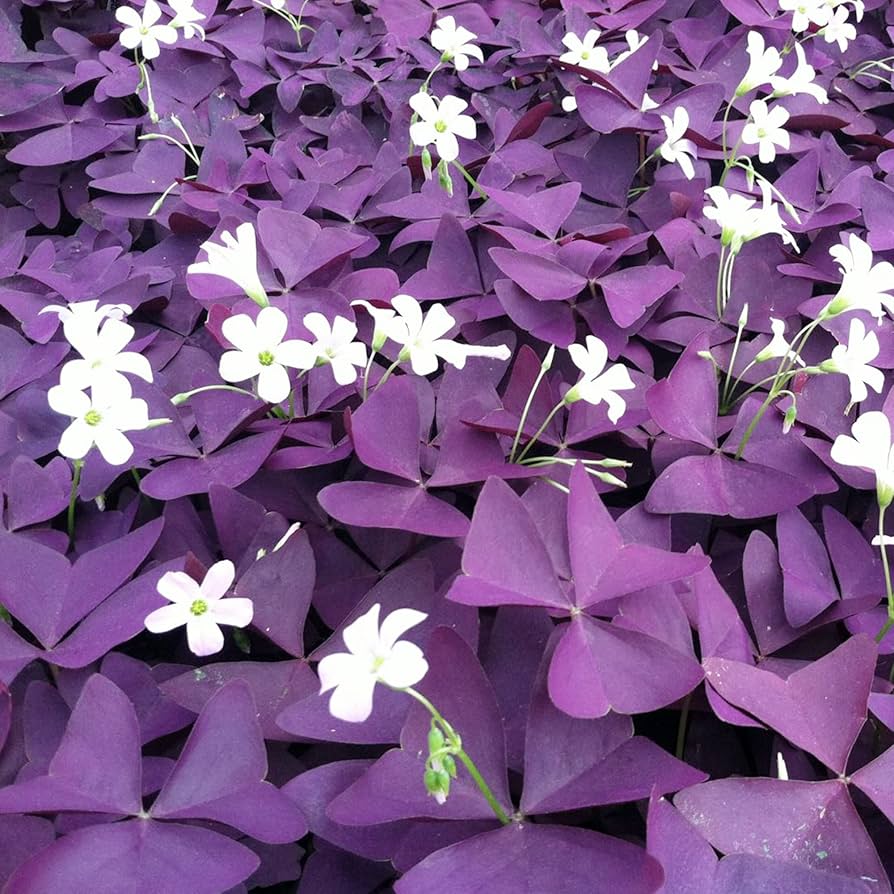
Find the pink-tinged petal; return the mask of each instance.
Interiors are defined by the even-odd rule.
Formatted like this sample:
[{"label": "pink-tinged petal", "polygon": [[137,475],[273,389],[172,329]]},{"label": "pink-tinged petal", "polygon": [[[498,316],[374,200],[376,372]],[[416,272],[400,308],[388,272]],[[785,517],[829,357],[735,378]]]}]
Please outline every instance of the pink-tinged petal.
[{"label": "pink-tinged petal", "polygon": [[199,584],[189,575],[181,571],[170,571],[161,576],[156,586],[157,592],[165,598],[174,603],[184,604],[188,607],[194,600],[202,596]]},{"label": "pink-tinged petal", "polygon": [[374,677],[368,674],[364,676],[359,676],[338,686],[334,691],[329,702],[329,710],[334,717],[349,722],[362,722],[368,719],[372,711],[373,703],[373,697],[376,681]]},{"label": "pink-tinged petal", "polygon": [[250,379],[259,374],[263,368],[255,354],[237,350],[225,352],[220,358],[219,371],[222,379],[228,382],[241,382]]},{"label": "pink-tinged petal", "polygon": [[95,438],[96,446],[105,461],[111,465],[118,466],[126,464],[131,457],[134,451],[133,445],[122,432],[110,427],[101,427],[96,431]]},{"label": "pink-tinged petal", "polygon": [[223,560],[216,563],[209,568],[200,586],[201,595],[205,600],[214,601],[221,599],[230,588],[235,578],[235,565],[229,560]]},{"label": "pink-tinged petal", "polygon": [[402,641],[396,644],[378,670],[378,676],[385,683],[394,688],[404,688],[415,685],[425,676],[428,670],[428,663],[425,659],[422,650],[412,642]]},{"label": "pink-tinged petal", "polygon": [[370,655],[375,652],[380,642],[379,629],[380,604],[376,603],[365,613],[345,628],[342,635],[344,643],[352,654],[359,655]]},{"label": "pink-tinged petal", "polygon": [[248,626],[253,619],[254,609],[252,600],[244,597],[230,597],[219,601],[209,608],[209,614],[215,623],[242,628]]},{"label": "pink-tinged petal", "polygon": [[148,631],[157,634],[167,632],[187,624],[193,616],[187,606],[180,604],[169,604],[153,611],[145,618],[144,625]]},{"label": "pink-tinged petal", "polygon": [[258,341],[269,349],[279,345],[286,333],[288,325],[288,318],[284,312],[278,308],[269,305],[260,311],[256,319],[256,328]]},{"label": "pink-tinged petal", "polygon": [[321,694],[359,677],[371,677],[369,662],[353,654],[347,653],[335,653],[326,656],[318,663],[317,671],[321,685],[320,690]]},{"label": "pink-tinged petal", "polygon": [[70,459],[83,459],[94,444],[94,434],[92,428],[81,419],[75,419],[65,430],[60,438],[58,449],[59,453]]},{"label": "pink-tinged petal", "polygon": [[427,614],[413,609],[401,608],[390,613],[383,621],[378,636],[380,645],[387,649],[392,648],[400,637],[407,631],[423,622],[428,616]]},{"label": "pink-tinged petal", "polygon": [[279,404],[287,398],[291,389],[289,377],[284,367],[277,363],[262,367],[258,379],[257,391],[260,398],[268,403]]},{"label": "pink-tinged petal", "polygon": [[191,617],[186,626],[188,645],[193,654],[199,657],[203,657],[221,652],[224,645],[224,635],[214,620],[206,615]]}]

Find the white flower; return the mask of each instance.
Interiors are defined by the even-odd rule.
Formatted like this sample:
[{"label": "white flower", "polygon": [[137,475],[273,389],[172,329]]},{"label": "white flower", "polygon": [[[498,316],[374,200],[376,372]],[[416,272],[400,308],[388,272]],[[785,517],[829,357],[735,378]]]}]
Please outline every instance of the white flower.
[{"label": "white flower", "polygon": [[601,31],[597,29],[590,29],[581,41],[573,32],[566,33],[562,40],[563,44],[568,50],[559,57],[559,61],[602,73],[609,73],[611,66],[607,51],[604,47],[595,47],[596,42],[601,35]]},{"label": "white flower", "polygon": [[250,599],[242,597],[223,598],[232,585],[236,573],[232,561],[224,560],[216,563],[209,568],[201,584],[184,572],[166,572],[159,580],[156,588],[159,594],[172,603],[151,612],[144,620],[145,628],[153,633],[164,633],[185,625],[188,646],[195,655],[203,657],[217,653],[224,647],[224,637],[219,625],[224,625],[245,628],[253,619],[253,604]]},{"label": "white flower", "polygon": [[804,361],[791,350],[791,346],[784,336],[785,321],[770,317],[771,328],[773,335],[771,340],[755,357],[755,362],[761,363],[774,358],[786,357],[804,366]]},{"label": "white flower", "polygon": [[871,411],[861,415],[854,423],[851,430],[853,437],[839,435],[831,447],[831,459],[841,465],[864,468],[873,472],[876,476],[877,494],[879,505],[887,507],[894,498],[894,450],[891,443],[891,428],[887,415],[878,411]]},{"label": "white flower", "polygon": [[770,109],[764,100],[753,100],[749,109],[751,121],[744,126],[742,133],[742,141],[747,144],[758,144],[759,150],[759,158],[762,163],[770,163],[775,160],[777,145],[786,149],[790,148],[790,135],[783,129],[790,116],[787,110],[778,105]]},{"label": "white flower", "polygon": [[397,295],[392,300],[392,305],[397,312],[396,316],[383,323],[383,328],[389,338],[401,345],[399,360],[410,361],[414,373],[423,377],[437,370],[439,357],[449,364],[462,370],[469,356],[491,357],[502,360],[509,359],[510,353],[508,346],[484,347],[463,345],[443,337],[457,323],[441,303],[433,304],[424,316],[419,302],[410,295]]},{"label": "white flower", "polygon": [[814,68],[807,62],[803,47],[798,43],[794,47],[798,62],[796,69],[789,77],[774,76],[770,78],[770,83],[773,89],[772,98],[776,98],[804,93],[814,96],[820,104],[828,103],[828,94],[824,88],[814,83],[816,72]]},{"label": "white flower", "polygon": [[404,689],[414,685],[424,677],[429,669],[421,648],[407,641],[399,641],[400,636],[426,619],[426,614],[412,609],[402,608],[390,613],[379,627],[379,615],[381,606],[377,603],[367,612],[344,629],[343,640],[349,651],[325,656],[317,666],[321,684],[320,694],[333,690],[329,703],[330,713],[336,718],[350,722],[363,722],[371,715],[375,685],[379,682],[396,689]]},{"label": "white flower", "polygon": [[848,22],[849,10],[841,5],[836,8],[830,21],[820,32],[827,43],[837,43],[841,52],[846,51],[849,41],[856,39],[856,29],[854,25]]},{"label": "white flower", "polygon": [[439,50],[442,54],[442,62],[452,61],[457,71],[463,71],[468,68],[470,55],[479,61],[484,62],[482,50],[470,41],[476,40],[477,35],[456,24],[453,16],[447,16],[436,21],[436,26],[431,35],[430,42],[434,49]]},{"label": "white flower", "polygon": [[755,200],[735,193],[731,194],[722,186],[714,186],[705,190],[705,194],[714,202],[715,207],[705,206],[703,212],[705,217],[716,222],[721,228],[721,244],[731,248],[734,254],[738,253],[745,241],[743,223],[749,219]]},{"label": "white flower", "polygon": [[832,351],[831,358],[819,366],[824,371],[844,374],[848,377],[852,404],[865,401],[868,395],[867,384],[877,393],[881,393],[884,382],[884,373],[868,364],[878,356],[880,350],[877,335],[873,332],[867,332],[863,323],[858,317],[851,320],[847,346],[839,344]]},{"label": "white flower", "polygon": [[469,104],[450,94],[438,102],[428,93],[417,92],[409,100],[410,106],[420,119],[410,125],[410,138],[415,145],[421,148],[434,143],[440,158],[447,162],[455,161],[459,155],[459,147],[457,136],[470,140],[475,139],[477,131],[474,119],[470,116],[462,114]]},{"label": "white flower", "polygon": [[144,399],[133,399],[129,383],[121,377],[113,383],[109,380],[94,385],[89,396],[82,391],[61,384],[50,388],[47,395],[49,405],[56,412],[71,417],[72,421],[61,436],[58,448],[60,454],[74,460],[82,460],[95,445],[105,461],[114,466],[124,465],[133,454],[133,446],[122,432],[143,430],[149,425],[148,407]]},{"label": "white flower", "polygon": [[832,11],[826,0],[779,0],[779,9],[784,12],[793,12],[792,31],[798,33],[808,30],[812,23],[821,27],[828,24]]},{"label": "white flower", "polygon": [[245,314],[238,314],[225,319],[221,328],[224,336],[236,349],[224,353],[220,360],[220,376],[228,382],[238,382],[258,377],[257,391],[260,399],[276,405],[287,398],[292,386],[285,367],[307,370],[314,366],[317,352],[308,342],[297,339],[283,341],[288,325],[288,318],[281,309],[268,306],[260,310],[255,321]]},{"label": "white flower", "polygon": [[314,312],[304,316],[303,322],[305,326],[316,338],[313,348],[317,365],[331,363],[334,379],[340,385],[347,385],[356,381],[357,375],[356,367],[362,368],[366,365],[367,353],[364,343],[353,341],[357,333],[356,324],[341,316],[336,316],[332,324],[320,313]]},{"label": "white flower", "polygon": [[383,308],[376,306],[369,302],[364,300],[356,300],[351,302],[351,306],[363,306],[373,319],[374,325],[374,330],[371,345],[372,349],[377,352],[382,348],[388,336],[386,324],[394,318],[396,311],[392,308]]},{"label": "white flower", "polygon": [[133,327],[121,321],[112,318],[106,319],[99,331],[95,329],[95,317],[84,316],[71,320],[64,326],[64,333],[68,341],[82,357],[65,363],[60,374],[60,384],[70,389],[83,390],[103,380],[120,376],[124,373],[130,373],[149,382],[153,382],[153,373],[148,360],[139,353],[123,351],[135,334]]},{"label": "white flower", "polygon": [[856,15],[856,19],[858,22],[862,21],[865,9],[865,5],[863,0],[825,0],[834,11],[840,6],[848,4],[852,5]]},{"label": "white flower", "polygon": [[601,401],[605,401],[609,420],[616,424],[626,411],[626,401],[615,392],[634,389],[635,385],[631,379],[627,368],[621,364],[616,364],[606,369],[608,354],[605,343],[601,339],[589,334],[586,338],[586,347],[575,344],[569,346],[568,350],[572,360],[582,373],[582,378],[565,394],[564,403],[572,403],[581,399],[595,406]]},{"label": "white flower", "polygon": [[787,229],[785,224],[781,217],[778,205],[772,201],[772,190],[768,182],[761,178],[760,183],[763,198],[762,205],[757,208],[751,210],[747,218],[744,222],[743,239],[747,242],[765,235],[774,234],[781,236],[784,243],[789,244],[797,251],[798,247],[795,239]]},{"label": "white flower", "polygon": [[735,93],[736,97],[740,97],[765,84],[769,83],[771,77],[777,73],[783,61],[778,50],[772,47],[766,48],[764,39],[761,33],[757,31],[749,31],[747,38],[747,52],[750,58],[749,68],[737,88]]},{"label": "white flower", "polygon": [[660,155],[666,162],[678,164],[686,177],[690,181],[694,176],[694,169],[692,161],[697,155],[696,145],[690,140],[683,138],[689,126],[689,115],[685,107],[679,106],[674,109],[673,119],[665,115],[661,115],[666,134],[666,138],[659,148]]},{"label": "white flower", "polygon": [[254,226],[247,222],[237,226],[235,238],[230,232],[222,232],[221,237],[222,245],[208,240],[199,247],[206,252],[208,260],[194,263],[187,268],[187,274],[204,274],[222,277],[230,280],[237,284],[250,298],[263,307],[270,304],[257,272],[257,246]]},{"label": "white flower", "polygon": [[[617,55],[611,63],[611,68],[614,68],[643,46],[648,42],[648,36],[642,35],[634,29],[630,29],[625,32],[625,38],[628,48]],[[653,65],[653,70],[657,69],[657,61]]]},{"label": "white flower", "polygon": [[146,0],[141,14],[135,9],[128,7],[119,7],[115,14],[117,21],[126,26],[119,36],[120,43],[127,49],[140,49],[144,58],[149,60],[157,58],[160,53],[159,43],[171,45],[177,42],[177,31],[169,24],[157,24],[162,16],[162,11],[156,0]]},{"label": "white flower", "polygon": [[866,310],[880,321],[884,316],[885,309],[894,314],[894,299],[887,293],[894,290],[894,266],[886,260],[873,265],[873,252],[869,245],[855,234],[851,233],[848,238],[849,248],[844,245],[836,245],[829,249],[830,254],[839,265],[844,278],[838,292],[823,313],[826,318],[848,310]]},{"label": "white flower", "polygon": [[77,327],[78,331],[85,329],[89,321],[92,327],[92,331],[96,332],[103,321],[108,318],[119,320],[132,313],[133,309],[127,304],[107,304],[100,306],[98,300],[89,300],[63,305],[48,305],[42,308],[38,313],[56,313],[63,326],[63,332],[71,324]]},{"label": "white flower", "polygon": [[573,94],[564,97],[561,101],[561,106],[564,112],[572,112],[577,110],[577,102],[576,98]]},{"label": "white flower", "polygon": [[175,16],[170,23],[171,28],[182,28],[185,38],[189,39],[198,34],[202,40],[206,39],[203,27],[196,23],[201,22],[206,18],[203,14],[194,8],[194,0],[167,0],[168,5],[173,9]]}]

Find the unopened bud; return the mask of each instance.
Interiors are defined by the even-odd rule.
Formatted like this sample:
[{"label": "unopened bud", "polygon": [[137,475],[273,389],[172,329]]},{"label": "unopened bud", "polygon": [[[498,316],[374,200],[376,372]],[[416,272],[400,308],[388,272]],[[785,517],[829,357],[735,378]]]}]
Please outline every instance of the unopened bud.
[{"label": "unopened bud", "polygon": [[440,728],[433,724],[432,725],[428,734],[428,744],[429,754],[432,754],[440,750],[445,745],[445,740]]},{"label": "unopened bud", "polygon": [[441,159],[438,165],[438,171],[439,185],[446,191],[449,196],[453,197],[453,184],[448,164],[444,159]]},{"label": "unopened bud", "polygon": [[747,301],[743,306],[742,310],[739,317],[738,324],[739,328],[743,328],[747,325],[749,310]]},{"label": "unopened bud", "polygon": [[426,180],[431,180],[432,176],[432,161],[431,154],[428,148],[426,147],[422,149],[421,157],[422,169]]},{"label": "unopened bud", "polygon": [[715,362],[712,353],[708,350],[702,350],[697,352],[698,356],[702,358],[710,361],[713,363]]},{"label": "unopened bud", "polygon": [[550,346],[541,364],[541,369],[545,372],[551,368],[554,358],[556,349],[555,345],[550,345]]},{"label": "unopened bud", "polygon": [[784,434],[787,434],[791,429],[797,418],[797,409],[795,404],[794,404],[788,408],[785,413],[782,429]]},{"label": "unopened bud", "polygon": [[593,473],[599,480],[616,487],[623,488],[627,487],[626,482],[607,472],[601,472],[597,471]]}]

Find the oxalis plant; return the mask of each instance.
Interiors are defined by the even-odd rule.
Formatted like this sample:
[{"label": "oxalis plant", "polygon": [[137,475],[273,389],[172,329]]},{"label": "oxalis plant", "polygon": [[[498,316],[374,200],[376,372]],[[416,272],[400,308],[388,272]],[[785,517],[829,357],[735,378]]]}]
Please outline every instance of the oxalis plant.
[{"label": "oxalis plant", "polygon": [[644,2],[434,5],[424,0],[143,0],[55,2],[0,2],[0,717],[0,893],[437,894],[444,891],[624,894],[890,894],[894,808],[894,591],[892,585],[894,294],[891,8],[880,0],[654,0]]}]

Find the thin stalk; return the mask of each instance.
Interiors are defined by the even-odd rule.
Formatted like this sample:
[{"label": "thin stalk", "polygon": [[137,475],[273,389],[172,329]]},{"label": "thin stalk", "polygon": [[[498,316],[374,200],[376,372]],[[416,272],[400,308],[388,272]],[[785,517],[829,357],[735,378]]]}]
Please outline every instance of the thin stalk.
[{"label": "thin stalk", "polygon": [[67,529],[69,544],[73,546],[75,531],[75,515],[76,503],[81,473],[84,463],[83,459],[73,461],[73,471],[69,501],[67,513]]},{"label": "thin stalk", "polygon": [[159,117],[156,111],[152,92],[151,83],[145,61],[142,59],[137,48],[135,51],[135,60],[141,74],[141,80],[137,88],[138,93],[141,87],[145,87],[146,93],[146,105],[150,120],[154,123],[159,122]]},{"label": "thin stalk", "polygon": [[688,720],[691,706],[692,693],[688,693],[684,699],[682,704],[680,717],[678,723],[677,737],[676,742],[675,755],[678,760],[683,760],[687,733]]},{"label": "thin stalk", "polygon": [[378,353],[375,348],[371,348],[369,357],[362,378],[362,400],[365,401],[368,395],[368,381],[374,359]]},{"label": "thin stalk", "polygon": [[255,394],[245,389],[229,385],[209,385],[197,388],[187,392],[182,392],[175,395],[171,398],[171,402],[176,406],[180,405],[198,394],[216,390],[228,391],[245,395],[257,399],[261,399]]},{"label": "thin stalk", "polygon": [[722,321],[723,311],[723,296],[722,292],[724,279],[723,278],[723,273],[725,265],[727,247],[722,244],[719,258],[715,289],[715,299],[718,321]]},{"label": "thin stalk", "polygon": [[376,384],[373,393],[384,384],[384,383],[397,368],[402,361],[399,354],[397,359],[388,367],[383,375]]},{"label": "thin stalk", "polygon": [[878,531],[880,539],[880,548],[886,588],[887,606],[888,616],[883,626],[875,638],[877,643],[881,642],[894,624],[894,592],[892,588],[891,574],[885,544],[884,519],[887,506],[880,506],[879,513],[879,526]]},{"label": "thin stalk", "polygon": [[452,163],[454,167],[458,170],[475,191],[477,191],[483,199],[487,199],[488,195],[485,191],[459,161],[455,160]]},{"label": "thin stalk", "polygon": [[497,800],[472,759],[462,747],[460,737],[452,726],[426,697],[411,687],[402,690],[422,704],[429,712],[436,723],[440,725],[447,738],[451,740],[451,744],[455,753],[468,772],[500,822],[505,825],[511,824],[511,820]]},{"label": "thin stalk", "polygon": [[517,458],[517,462],[521,463],[533,446],[543,434],[555,416],[565,405],[564,399],[558,403],[549,413],[541,425],[530,440],[526,444],[522,451]]},{"label": "thin stalk", "polygon": [[744,326],[740,325],[737,328],[737,332],[727,371],[726,372],[725,380],[722,392],[721,404],[725,406],[728,399],[732,373],[736,361]]},{"label": "thin stalk", "polygon": [[731,297],[732,281],[732,275],[733,269],[737,255],[731,252],[727,259],[724,289],[724,312],[725,312]]},{"label": "thin stalk", "polygon": [[525,424],[537,390],[547,371],[547,367],[542,363],[540,369],[525,403],[523,409],[515,436],[513,442],[509,457],[509,463],[514,462],[516,453]]},{"label": "thin stalk", "polygon": [[726,160],[727,146],[727,136],[726,138],[729,115],[733,105],[735,98],[731,98],[727,103],[722,120],[722,152],[725,160]]}]

